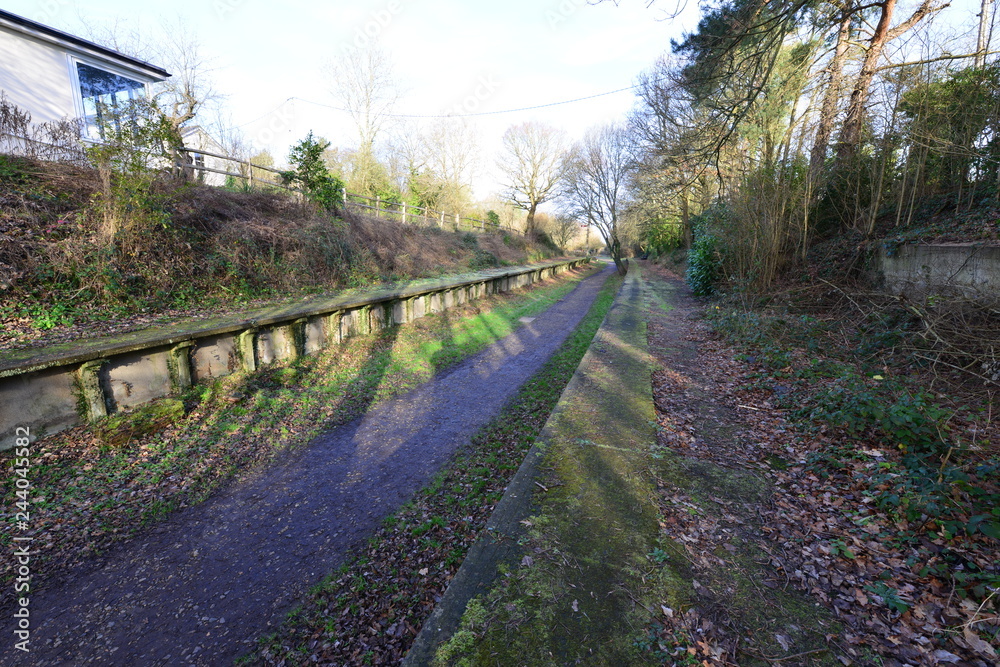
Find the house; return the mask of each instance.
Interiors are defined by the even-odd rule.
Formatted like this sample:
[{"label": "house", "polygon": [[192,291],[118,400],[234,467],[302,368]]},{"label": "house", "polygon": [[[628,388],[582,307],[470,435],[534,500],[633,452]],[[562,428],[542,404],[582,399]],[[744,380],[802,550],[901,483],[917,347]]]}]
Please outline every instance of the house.
[{"label": "house", "polygon": [[31,114],[32,122],[38,124],[69,118],[84,118],[84,137],[96,138],[96,119],[100,101],[113,107],[121,102],[146,93],[148,84],[166,80],[171,75],[162,68],[0,9],[0,87],[10,102]]},{"label": "house", "polygon": [[217,157],[227,153],[224,147],[210,135],[200,126],[194,125],[185,127],[181,130],[181,135],[184,146],[193,151],[200,151],[187,153],[193,172],[192,177],[204,184],[214,186],[221,186],[225,184],[227,179],[226,175],[218,172],[222,171],[233,172],[233,161]]}]

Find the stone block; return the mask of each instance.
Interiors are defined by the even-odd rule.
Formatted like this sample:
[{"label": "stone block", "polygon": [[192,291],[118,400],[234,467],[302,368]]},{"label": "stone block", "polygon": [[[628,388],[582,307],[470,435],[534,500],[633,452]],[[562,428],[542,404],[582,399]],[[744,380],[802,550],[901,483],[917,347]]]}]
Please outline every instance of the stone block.
[{"label": "stone block", "polygon": [[444,310],[443,298],[441,292],[435,292],[430,294],[426,297],[428,301],[428,309],[430,313],[438,313]]},{"label": "stone block", "polygon": [[82,421],[77,409],[78,400],[75,374],[72,369],[64,367],[0,379],[0,450],[13,447],[17,439],[17,427],[28,428],[31,441],[77,425]]},{"label": "stone block", "polygon": [[413,319],[412,314],[412,299],[396,299],[391,305],[393,322],[397,325],[409,323]]},{"label": "stone block", "polygon": [[323,316],[316,316],[308,319],[304,326],[304,344],[303,353],[307,355],[316,354],[326,347],[328,343],[327,326],[327,317]]},{"label": "stone block", "polygon": [[257,360],[260,365],[266,365],[278,361],[295,359],[297,355],[297,349],[293,324],[277,326],[259,331],[257,335]]},{"label": "stone block", "polygon": [[348,310],[343,312],[340,322],[340,334],[342,340],[355,336],[368,334],[370,330],[369,313],[370,309],[369,305],[364,307]]},{"label": "stone block", "polygon": [[196,383],[205,382],[231,374],[241,368],[241,361],[236,336],[229,334],[198,340],[191,353],[192,381]]},{"label": "stone block", "polygon": [[169,349],[161,349],[157,351],[147,351],[122,355],[112,358],[101,370],[99,374],[111,412],[131,408],[170,395],[172,386]]}]

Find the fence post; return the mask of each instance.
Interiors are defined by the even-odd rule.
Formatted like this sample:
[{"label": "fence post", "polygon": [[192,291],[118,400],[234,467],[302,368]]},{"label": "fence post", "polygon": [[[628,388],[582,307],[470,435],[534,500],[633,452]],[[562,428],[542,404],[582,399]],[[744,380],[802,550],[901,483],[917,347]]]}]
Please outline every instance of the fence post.
[{"label": "fence post", "polygon": [[379,218],[380,208],[380,198],[378,195],[375,199],[375,218],[377,219]]},{"label": "fence post", "polygon": [[445,214],[442,210],[442,212],[440,212],[440,228],[444,230],[445,220]]},{"label": "fence post", "polygon": [[402,204],[402,210],[401,219],[402,223],[406,224],[407,222],[407,205],[405,201]]},{"label": "fence post", "polygon": [[461,225],[460,216],[457,212],[455,215],[455,231],[460,231]]}]

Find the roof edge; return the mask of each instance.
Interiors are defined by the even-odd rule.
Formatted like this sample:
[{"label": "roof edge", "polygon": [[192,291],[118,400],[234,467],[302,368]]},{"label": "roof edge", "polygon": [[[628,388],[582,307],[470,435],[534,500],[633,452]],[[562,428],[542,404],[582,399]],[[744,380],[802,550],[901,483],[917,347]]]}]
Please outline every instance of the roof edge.
[{"label": "roof edge", "polygon": [[44,36],[59,42],[67,42],[72,45],[124,63],[147,74],[151,78],[163,80],[168,78],[172,75],[162,68],[142,60],[127,55],[96,43],[56,29],[20,16],[0,8],[0,23],[7,22],[27,33],[39,33]]}]

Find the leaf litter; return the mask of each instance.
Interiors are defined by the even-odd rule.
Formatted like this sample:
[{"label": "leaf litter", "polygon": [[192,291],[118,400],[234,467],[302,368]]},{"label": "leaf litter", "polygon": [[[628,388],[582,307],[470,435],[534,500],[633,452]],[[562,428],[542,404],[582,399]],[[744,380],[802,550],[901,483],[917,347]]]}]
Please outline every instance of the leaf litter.
[{"label": "leaf litter", "polygon": [[[721,497],[704,484],[691,487],[668,476],[660,481],[663,536],[679,546],[692,571],[694,595],[690,608],[665,612],[652,629],[663,664],[694,665],[772,664],[917,665],[956,664],[983,667],[1000,664],[999,541],[983,532],[945,530],[926,514],[911,521],[883,508],[878,498],[901,492],[900,453],[868,433],[851,433],[834,425],[815,426],[793,418],[781,386],[766,381],[763,367],[713,331],[711,324],[697,316],[706,306],[688,302],[687,317],[665,317],[650,308],[650,347],[660,361],[653,380],[659,434],[654,456],[670,457],[696,476],[700,462],[760,479],[767,489],[763,498]],[[779,631],[757,638],[735,609],[719,608],[732,600],[712,586],[729,579],[712,575],[723,570],[738,571],[748,555],[767,573],[754,583],[765,603],[773,591],[795,590],[822,606],[831,621],[819,647],[802,652],[794,637]],[[972,480],[983,493],[996,491],[996,478],[985,476]],[[968,492],[963,486],[951,494],[959,517]],[[683,290],[675,276],[650,266],[647,271]],[[677,364],[677,349],[684,346],[693,351],[690,358]]]}]

